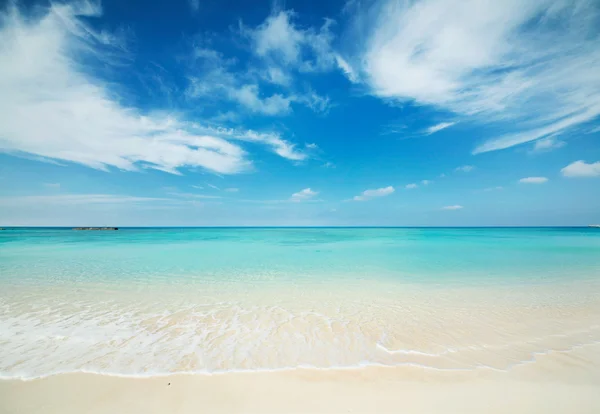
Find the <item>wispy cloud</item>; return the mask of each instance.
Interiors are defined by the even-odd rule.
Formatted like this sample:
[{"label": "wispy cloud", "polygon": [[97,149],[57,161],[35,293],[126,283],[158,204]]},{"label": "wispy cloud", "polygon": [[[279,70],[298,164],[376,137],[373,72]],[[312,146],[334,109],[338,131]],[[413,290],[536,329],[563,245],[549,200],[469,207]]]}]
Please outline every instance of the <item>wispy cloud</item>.
[{"label": "wispy cloud", "polygon": [[425,186],[426,186],[433,183],[433,182],[434,181],[425,179],[421,181],[421,184]]},{"label": "wispy cloud", "polygon": [[561,169],[562,174],[567,177],[595,177],[600,176],[600,161],[594,162],[589,164],[582,160],[578,160]]},{"label": "wispy cloud", "polygon": [[252,40],[254,53],[267,61],[270,67],[274,67],[298,70],[304,72],[313,72],[330,70],[338,65],[345,66],[345,71],[349,71],[349,65],[344,65],[343,59],[333,52],[331,45],[334,36],[330,29],[334,21],[327,18],[319,29],[299,27],[294,21],[295,13],[290,10],[282,10],[274,9],[270,16],[256,28],[242,27],[242,32]]},{"label": "wispy cloud", "polygon": [[235,193],[239,192],[239,189],[237,188],[233,188],[234,187],[230,188],[225,188],[224,191],[227,192],[231,193]]},{"label": "wispy cloud", "polygon": [[[271,67],[264,71],[255,71],[248,69],[239,68],[236,60],[225,58],[220,52],[200,46],[196,48],[193,54],[194,66],[189,76],[189,83],[186,93],[188,97],[195,100],[204,99],[209,99],[217,101],[228,101],[236,103],[243,109],[252,113],[270,116],[282,116],[293,112],[292,104],[302,104],[317,112],[325,113],[330,109],[330,99],[309,89],[305,92],[293,92],[289,91],[292,81],[290,75],[278,68]],[[267,94],[263,91],[266,89],[273,89],[261,87],[261,80],[276,84],[286,88]]]},{"label": "wispy cloud", "polygon": [[331,44],[334,37],[330,29],[334,21],[327,19],[320,29],[299,27],[295,22],[295,12],[276,8],[262,23],[253,28],[241,23],[239,33],[242,37],[241,41],[247,42],[255,58],[252,64],[242,65],[238,60],[226,58],[223,54],[203,46],[196,47],[194,54],[195,65],[189,77],[190,83],[187,92],[188,96],[194,98],[208,98],[235,102],[242,108],[254,113],[271,116],[287,115],[293,111],[292,104],[303,105],[319,113],[327,113],[332,105],[329,97],[320,95],[309,87],[296,88],[294,78],[298,72],[322,72],[334,69],[344,60],[334,53]]},{"label": "wispy cloud", "polygon": [[318,192],[311,190],[311,188],[307,188],[293,194],[290,198],[290,201],[297,202],[305,201],[313,199],[314,197],[318,195]]},{"label": "wispy cloud", "polygon": [[415,183],[410,183],[405,186],[406,189],[414,189],[418,188],[418,185]]},{"label": "wispy cloud", "polygon": [[533,152],[543,152],[564,147],[566,144],[566,142],[559,140],[555,137],[551,136],[551,137],[546,138],[535,141],[533,148]]},{"label": "wispy cloud", "polygon": [[0,197],[0,205],[7,206],[12,206],[36,204],[49,205],[69,205],[92,204],[114,204],[133,203],[160,202],[169,201],[169,198],[142,197],[123,195],[99,194],[63,194],[61,195],[34,195],[26,196]]},{"label": "wispy cloud", "polygon": [[392,100],[430,106],[453,112],[458,117],[479,122],[501,122],[508,134],[488,139],[474,149],[474,153],[499,150],[565,132],[600,116],[600,57],[598,24],[599,6],[595,0],[555,1],[546,0],[500,1],[467,0],[459,2],[451,0],[428,0],[412,1],[380,0],[370,7],[359,8],[355,23],[358,43],[364,33],[368,34],[357,57],[369,86],[375,95]]},{"label": "wispy cloud", "polygon": [[391,194],[395,191],[394,187],[390,186],[377,189],[371,189],[363,191],[360,195],[354,197],[353,200],[356,201],[364,201],[368,200],[372,198],[387,196]]},{"label": "wispy cloud", "polygon": [[173,192],[167,193],[170,195],[176,197],[187,199],[219,199],[223,197],[213,195],[209,195],[194,193],[178,192]]},{"label": "wispy cloud", "polygon": [[463,172],[467,173],[473,171],[475,167],[471,165],[466,165],[455,168],[457,169],[454,170],[458,172]]},{"label": "wispy cloud", "polygon": [[443,207],[442,206],[442,210],[459,210],[465,208],[461,205],[451,205]]},{"label": "wispy cloud", "polygon": [[430,135],[452,126],[456,124],[456,122],[444,122],[428,127],[425,131],[425,135]]},{"label": "wispy cloud", "polygon": [[520,183],[531,184],[542,184],[547,182],[548,180],[548,178],[544,177],[527,177],[519,180]]},{"label": "wispy cloud", "polygon": [[0,68],[0,151],[31,154],[47,158],[74,162],[105,171],[110,167],[132,171],[149,168],[175,173],[185,167],[201,167],[217,173],[231,174],[249,170],[252,165],[247,150],[240,145],[241,140],[263,145],[285,158],[299,160],[307,157],[276,134],[218,128],[209,128],[187,121],[177,114],[169,114],[158,111],[144,113],[136,108],[125,106],[109,83],[89,75],[88,65],[97,64],[110,65],[125,53],[122,40],[105,32],[98,32],[86,24],[84,19],[101,16],[101,9],[91,3],[83,2],[76,5],[54,4],[47,9],[47,13],[34,18],[23,18],[15,7],[1,15],[0,42],[0,60],[4,63]]},{"label": "wispy cloud", "polygon": [[489,192],[492,191],[496,191],[503,190],[503,187],[501,186],[497,186],[493,187],[489,187],[484,189],[483,191]]},{"label": "wispy cloud", "polygon": [[343,58],[339,55],[335,55],[336,62],[339,68],[346,76],[352,83],[357,83],[359,80],[358,74],[356,70]]}]

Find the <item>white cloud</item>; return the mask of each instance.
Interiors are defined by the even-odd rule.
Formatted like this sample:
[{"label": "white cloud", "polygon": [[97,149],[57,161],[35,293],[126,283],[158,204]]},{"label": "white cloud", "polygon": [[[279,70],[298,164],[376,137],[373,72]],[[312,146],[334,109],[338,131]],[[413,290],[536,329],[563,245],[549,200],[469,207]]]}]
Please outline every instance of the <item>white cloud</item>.
[{"label": "white cloud", "polygon": [[459,210],[464,208],[463,206],[459,205],[450,205],[448,206],[442,207],[442,210]]},{"label": "white cloud", "polygon": [[343,66],[341,57],[333,53],[331,45],[333,38],[330,28],[334,22],[327,18],[319,30],[311,28],[301,28],[294,23],[294,12],[290,10],[275,10],[264,22],[254,29],[242,27],[243,32],[252,39],[254,52],[259,56],[269,61],[273,65],[281,65],[308,72],[329,70],[338,65]]},{"label": "white cloud", "polygon": [[274,94],[265,98],[261,98],[259,95],[259,89],[258,85],[253,85],[247,84],[238,89],[233,89],[230,91],[234,99],[253,112],[261,113],[267,115],[276,115],[289,113],[291,109],[290,104],[292,97],[285,97],[280,94]]},{"label": "white cloud", "polygon": [[338,68],[342,70],[342,71],[346,76],[352,83],[357,83],[359,79],[358,80],[358,75],[356,72],[348,62],[343,58],[339,55],[336,54],[335,57]]},{"label": "white cloud", "polygon": [[538,140],[534,142],[533,151],[536,152],[548,151],[560,148],[566,145],[566,142],[559,140],[552,136]]},{"label": "white cloud", "polygon": [[100,194],[65,194],[63,195],[40,195],[28,196],[0,197],[0,205],[7,206],[13,206],[39,204],[46,205],[73,205],[96,204],[113,204],[170,201],[166,198],[141,197],[122,195]]},{"label": "white cloud", "polygon": [[374,6],[358,14],[357,23],[368,35],[357,60],[364,63],[362,69],[374,94],[383,98],[431,106],[482,122],[506,122],[514,131],[506,135],[489,139],[474,149],[474,153],[498,150],[560,133],[597,118],[600,114],[600,57],[598,25],[598,3],[593,0],[558,1],[552,0],[466,0],[458,2],[453,0],[424,0],[416,1],[378,0]]},{"label": "white cloud", "polygon": [[239,192],[239,189],[237,188],[225,188],[224,191],[227,192],[234,193]]},{"label": "white cloud", "polygon": [[548,181],[548,178],[544,177],[527,177],[519,180],[520,183],[531,184],[542,184]]},{"label": "white cloud", "polygon": [[473,154],[477,154],[481,153],[509,148],[513,146],[537,140],[552,135],[557,135],[561,132],[576,125],[590,121],[595,118],[600,114],[600,103],[597,107],[593,107],[582,111],[577,111],[575,115],[571,115],[563,118],[559,121],[552,123],[540,128],[530,130],[520,133],[505,135],[488,141],[480,145],[474,149]]},{"label": "white cloud", "polygon": [[236,129],[226,128],[203,128],[203,130],[226,137],[232,140],[237,140],[261,144],[269,146],[273,152],[286,159],[297,161],[303,160],[307,158],[307,154],[296,150],[296,145],[285,140],[277,133],[260,133],[250,130],[245,130],[241,131]]},{"label": "white cloud", "polygon": [[319,193],[314,191],[309,188],[307,188],[291,195],[290,201],[297,202],[306,201],[314,198]]},{"label": "white cloud", "polygon": [[294,101],[301,103],[312,110],[317,113],[321,113],[326,114],[332,106],[329,96],[322,96],[313,91],[309,90],[309,91],[301,95],[294,96]]},{"label": "white cloud", "polygon": [[470,165],[466,165],[455,168],[457,169],[454,170],[458,172],[463,172],[467,173],[472,171],[475,167]]},{"label": "white cloud", "polygon": [[415,183],[410,183],[412,184],[408,184],[404,187],[407,189],[413,189],[418,188],[418,185]]},{"label": "white cloud", "polygon": [[364,190],[360,195],[356,196],[352,199],[355,201],[365,201],[375,197],[380,197],[387,196],[395,192],[394,187],[390,186],[384,188]]},{"label": "white cloud", "polygon": [[284,86],[288,86],[292,83],[292,79],[289,73],[285,72],[279,67],[268,67],[266,73],[266,80],[274,84]]},{"label": "white cloud", "polygon": [[189,78],[189,84],[186,91],[188,97],[194,99],[203,98],[207,99],[232,101],[238,104],[243,108],[253,113],[271,116],[282,116],[292,112],[292,103],[302,104],[317,112],[327,112],[330,106],[330,101],[328,97],[322,96],[311,90],[304,93],[292,93],[288,91],[269,94],[262,93],[258,77],[281,86],[288,86],[291,82],[291,76],[277,67],[270,67],[265,71],[258,71],[258,75],[250,72],[246,73],[235,70],[234,66],[237,62],[233,59],[227,59],[219,52],[202,47],[197,47],[194,52],[194,56],[196,64]]},{"label": "white cloud", "polygon": [[150,168],[173,173],[184,167],[201,167],[218,173],[231,174],[247,170],[252,167],[246,150],[233,141],[246,141],[265,145],[281,156],[298,161],[307,157],[277,135],[219,128],[208,128],[182,120],[175,114],[155,112],[145,114],[135,108],[125,106],[106,82],[89,75],[85,64],[98,60],[104,65],[111,64],[123,50],[121,40],[103,32],[97,32],[83,22],[82,18],[100,16],[101,10],[90,3],[82,3],[77,6],[52,5],[46,14],[37,18],[24,19],[15,8],[1,15],[2,25],[0,29],[0,81],[0,151],[69,161],[104,170],[111,167],[127,170]]},{"label": "white cloud", "polygon": [[[208,98],[233,101],[249,111],[266,115],[285,115],[291,111],[290,103],[297,98],[292,95],[287,96],[277,93],[265,96],[261,91],[259,86],[254,80],[243,75],[234,73],[231,65],[235,65],[235,60],[225,58],[221,53],[202,47],[197,47],[194,51],[194,57],[197,65],[189,79],[189,84],[186,92],[189,98]],[[277,77],[278,82],[284,80],[274,71],[269,74]]]},{"label": "white cloud", "polygon": [[431,180],[424,179],[426,180],[422,180],[421,183],[426,186],[427,185],[431,184],[432,183],[434,182]]},{"label": "white cloud", "polygon": [[489,187],[484,189],[483,191],[489,192],[492,191],[496,191],[503,190],[503,187],[501,186],[498,186],[494,187]]},{"label": "white cloud", "polygon": [[318,147],[319,146],[315,143],[306,143],[305,145],[307,149],[317,149]]},{"label": "white cloud", "polygon": [[562,174],[567,177],[593,177],[600,176],[600,161],[594,162],[589,164],[582,160],[578,160],[561,169]]},{"label": "white cloud", "polygon": [[456,122],[443,122],[429,127],[425,130],[425,134],[428,135],[438,132],[442,130],[450,127],[456,124]]}]

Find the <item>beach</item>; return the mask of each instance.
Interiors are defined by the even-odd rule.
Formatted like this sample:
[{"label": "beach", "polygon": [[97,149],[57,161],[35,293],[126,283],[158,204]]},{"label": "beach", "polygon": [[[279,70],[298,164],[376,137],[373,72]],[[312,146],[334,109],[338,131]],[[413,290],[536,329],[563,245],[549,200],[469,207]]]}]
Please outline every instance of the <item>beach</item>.
[{"label": "beach", "polygon": [[[115,377],[91,374],[66,374],[33,381],[0,381],[0,397],[3,413],[128,413],[195,413],[200,412],[223,413],[432,413],[530,413],[534,412],[555,413],[597,413],[600,409],[600,398],[597,392],[600,381],[597,364],[595,374],[587,373],[581,367],[565,370],[557,367],[557,354],[555,359],[549,358],[540,361],[536,372],[529,370],[504,374],[488,372],[466,373],[431,373],[419,369],[369,368],[360,370],[324,371],[304,370],[264,373],[246,373],[215,375],[176,375],[143,379]],[[588,354],[600,355],[600,347],[587,350]]]},{"label": "beach", "polygon": [[515,412],[599,412],[600,374],[600,236],[589,229],[120,229],[118,233],[47,230],[3,231],[0,255],[0,413],[130,412],[274,412]]}]

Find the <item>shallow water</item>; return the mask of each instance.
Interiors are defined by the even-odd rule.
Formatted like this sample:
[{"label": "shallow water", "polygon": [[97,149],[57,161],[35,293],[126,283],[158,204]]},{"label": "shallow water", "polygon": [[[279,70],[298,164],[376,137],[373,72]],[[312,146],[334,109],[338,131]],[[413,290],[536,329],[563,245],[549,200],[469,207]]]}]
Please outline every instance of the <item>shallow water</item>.
[{"label": "shallow water", "polygon": [[32,378],[62,372],[86,371],[117,375],[154,375],[178,372],[212,373],[245,370],[289,369],[302,366],[318,368],[409,365],[438,370],[492,369],[505,371],[522,364],[535,364],[536,355],[557,351],[568,351],[600,343],[600,232],[596,229],[552,228],[530,229],[390,229],[265,228],[261,229],[124,229],[114,232],[90,232],[61,229],[16,229],[0,232],[0,377]]}]

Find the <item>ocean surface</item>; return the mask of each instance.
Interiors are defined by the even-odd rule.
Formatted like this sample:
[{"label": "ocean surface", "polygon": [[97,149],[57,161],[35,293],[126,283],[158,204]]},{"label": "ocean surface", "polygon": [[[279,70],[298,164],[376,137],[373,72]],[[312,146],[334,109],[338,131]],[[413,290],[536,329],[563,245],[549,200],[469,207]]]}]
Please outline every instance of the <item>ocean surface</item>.
[{"label": "ocean surface", "polygon": [[0,230],[0,378],[34,378],[65,372],[94,372],[110,375],[145,376],[183,372],[209,374],[236,371],[278,370],[305,367],[318,369],[357,368],[371,365],[421,367],[428,370],[510,370],[517,365],[534,364],[542,355],[559,355],[563,362],[598,369],[591,361],[570,360],[569,351],[600,344],[600,229],[582,228],[124,228],[117,231],[77,231],[53,228]]}]

